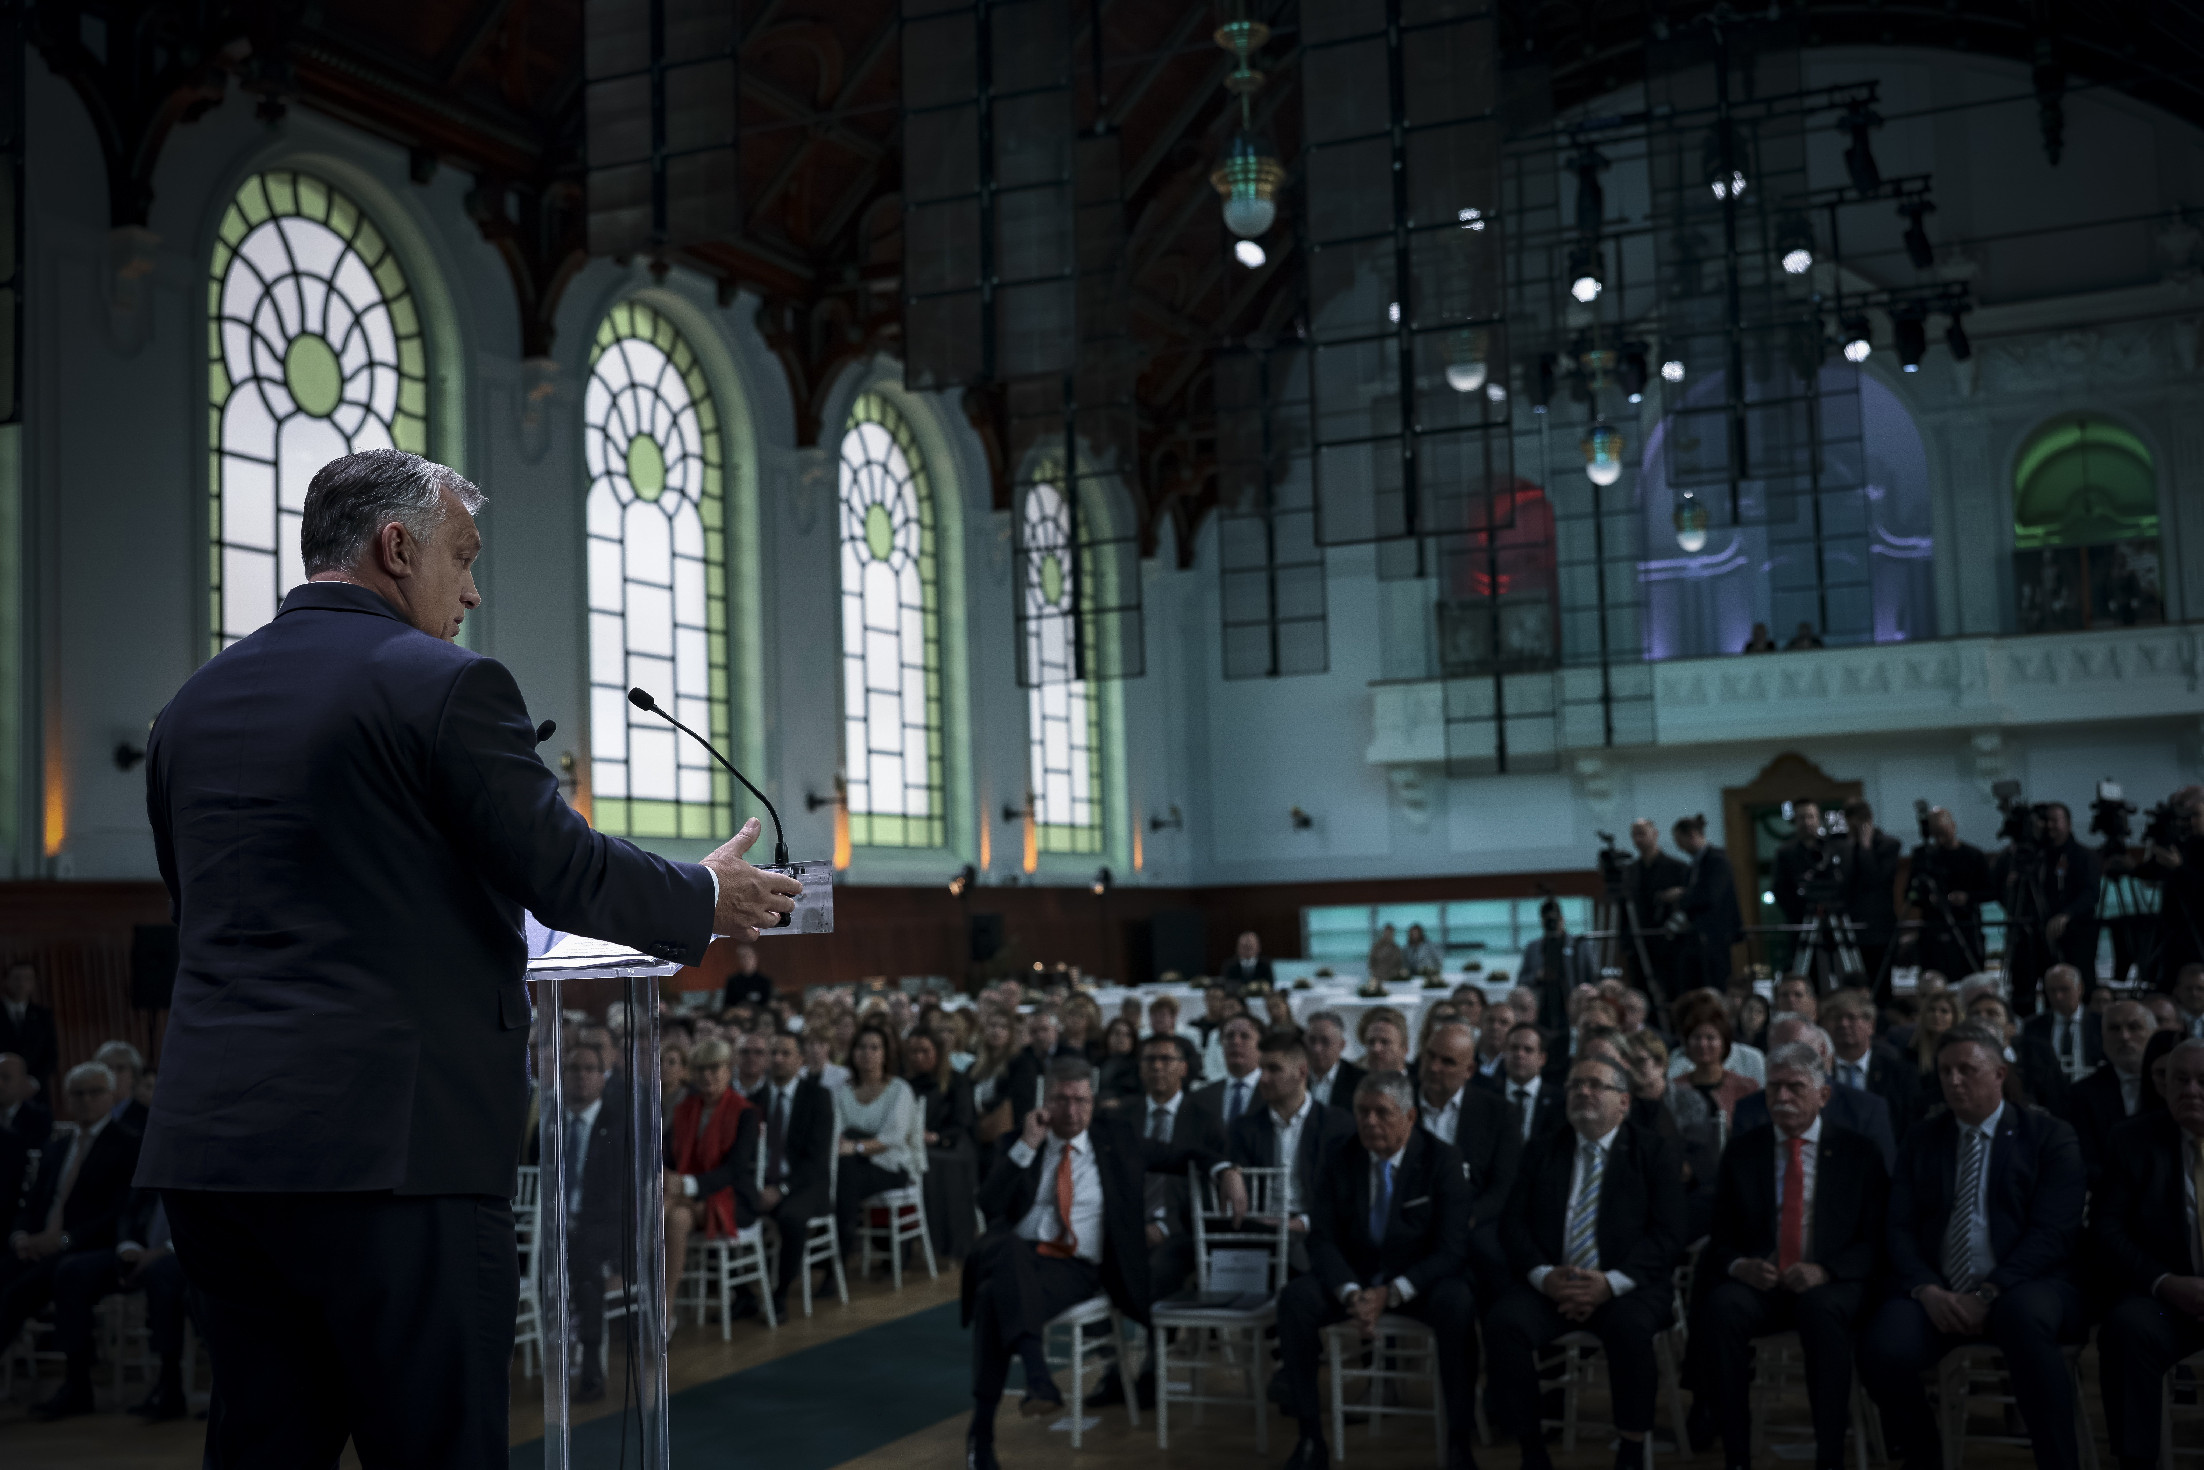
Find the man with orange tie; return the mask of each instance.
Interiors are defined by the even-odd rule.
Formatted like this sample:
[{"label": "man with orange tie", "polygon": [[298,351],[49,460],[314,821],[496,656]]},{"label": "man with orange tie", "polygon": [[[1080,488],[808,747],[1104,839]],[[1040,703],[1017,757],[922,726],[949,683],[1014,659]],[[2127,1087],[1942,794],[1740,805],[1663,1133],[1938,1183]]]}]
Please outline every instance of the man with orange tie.
[{"label": "man with orange tie", "polygon": [[1869,1137],[1827,1121],[1822,1110],[1831,1092],[1819,1051],[1810,1045],[1795,1043],[1775,1049],[1768,1058],[1766,1092],[1772,1122],[1737,1135],[1721,1158],[1712,1231],[1699,1268],[1714,1280],[1694,1310],[1690,1342],[1704,1369],[1696,1381],[1712,1386],[1729,1470],[1750,1466],[1750,1386],[1753,1337],[1795,1329],[1803,1348],[1818,1467],[1841,1470],[1851,1390],[1853,1325],[1880,1257],[1889,1181],[1879,1148]]},{"label": "man with orange tie", "polygon": [[1246,1212],[1245,1187],[1238,1173],[1209,1143],[1199,1139],[1184,1147],[1145,1138],[1134,1126],[1094,1109],[1094,1068],[1081,1057],[1059,1057],[1047,1068],[1043,1105],[1029,1112],[1018,1136],[1005,1140],[977,1197],[990,1227],[967,1258],[963,1274],[963,1321],[974,1330],[974,1414],[967,1440],[967,1470],[997,1470],[993,1422],[1013,1357],[1022,1360],[1027,1370],[1023,1414],[1054,1416],[1064,1405],[1047,1365],[1042,1338],[1048,1320],[1102,1291],[1122,1313],[1146,1327],[1150,1300],[1143,1178],[1146,1171],[1183,1172],[1190,1162],[1216,1173],[1219,1195],[1236,1220]]}]

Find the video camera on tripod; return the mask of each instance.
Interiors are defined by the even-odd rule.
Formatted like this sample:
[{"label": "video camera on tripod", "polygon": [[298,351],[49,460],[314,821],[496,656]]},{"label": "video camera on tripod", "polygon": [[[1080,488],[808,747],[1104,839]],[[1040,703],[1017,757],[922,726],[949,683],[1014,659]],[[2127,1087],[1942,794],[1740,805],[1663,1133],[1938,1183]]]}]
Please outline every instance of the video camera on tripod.
[{"label": "video camera on tripod", "polygon": [[2016,858],[2023,853],[2039,853],[2048,845],[2047,832],[2051,804],[2022,801],[2022,784],[2017,780],[2007,779],[1993,783],[1992,793],[2001,814],[2001,824],[1997,834],[1999,841],[2012,845]]},{"label": "video camera on tripod", "polygon": [[[2137,812],[2137,806],[2125,800],[2120,784],[2105,778],[2097,783],[2095,795],[2090,804],[2090,819],[2088,830],[2104,839],[2100,849],[2102,855],[2112,855],[2126,851],[2131,828],[2129,818]],[[2152,813],[2154,820],[2165,807],[2164,803]]]},{"label": "video camera on tripod", "polygon": [[1823,813],[1816,832],[1820,842],[1814,863],[1799,877],[1798,894],[1809,910],[1839,910],[1843,907],[1847,891],[1851,843],[1848,823],[1842,810],[1832,809]]}]

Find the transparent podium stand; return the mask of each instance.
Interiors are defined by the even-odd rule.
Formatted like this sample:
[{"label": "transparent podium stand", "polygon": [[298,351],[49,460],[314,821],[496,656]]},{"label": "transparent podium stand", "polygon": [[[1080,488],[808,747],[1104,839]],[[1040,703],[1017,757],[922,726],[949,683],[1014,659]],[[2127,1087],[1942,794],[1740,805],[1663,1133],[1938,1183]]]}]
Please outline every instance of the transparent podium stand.
[{"label": "transparent podium stand", "polygon": [[678,966],[593,941],[567,940],[528,965],[534,1016],[530,1053],[539,1124],[525,1158],[515,1209],[523,1281],[515,1340],[524,1377],[514,1405],[515,1439],[527,1439],[527,1377],[541,1386],[545,1470],[665,1470],[668,1465],[667,1309],[657,982]]}]

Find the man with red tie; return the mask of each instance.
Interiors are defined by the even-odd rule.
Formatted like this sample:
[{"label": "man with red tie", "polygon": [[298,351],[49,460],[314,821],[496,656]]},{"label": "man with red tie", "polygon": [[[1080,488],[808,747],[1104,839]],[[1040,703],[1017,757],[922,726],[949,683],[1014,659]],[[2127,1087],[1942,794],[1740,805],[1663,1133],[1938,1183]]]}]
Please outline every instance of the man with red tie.
[{"label": "man with red tie", "polygon": [[1749,1466],[1752,1338],[1795,1329],[1803,1346],[1818,1468],[1842,1467],[1851,1390],[1853,1328],[1870,1277],[1878,1266],[1889,1180],[1878,1146],[1863,1134],[1835,1125],[1822,1115],[1831,1090],[1817,1048],[1798,1042],[1773,1050],[1768,1058],[1766,1087],[1771,1123],[1739,1134],[1722,1156],[1712,1230],[1699,1269],[1713,1281],[1694,1311],[1690,1342],[1704,1369],[1697,1381],[1712,1386],[1729,1470]]},{"label": "man with red tie", "polygon": [[1147,1137],[1119,1118],[1094,1112],[1094,1068],[1082,1058],[1060,1056],[1047,1066],[1043,1105],[1029,1112],[1017,1137],[1006,1140],[977,1196],[990,1227],[967,1259],[963,1274],[963,1321],[975,1331],[975,1410],[967,1441],[967,1470],[995,1470],[994,1419],[1014,1356],[1025,1363],[1027,1385],[1021,1412],[1054,1416],[1064,1405],[1047,1363],[1041,1335],[1051,1318],[1103,1291],[1122,1314],[1146,1326],[1150,1299],[1143,1177],[1148,1171],[1183,1172],[1190,1162],[1217,1172],[1219,1194],[1236,1219],[1246,1211],[1245,1189],[1239,1175],[1208,1141],[1198,1138],[1186,1147]]}]

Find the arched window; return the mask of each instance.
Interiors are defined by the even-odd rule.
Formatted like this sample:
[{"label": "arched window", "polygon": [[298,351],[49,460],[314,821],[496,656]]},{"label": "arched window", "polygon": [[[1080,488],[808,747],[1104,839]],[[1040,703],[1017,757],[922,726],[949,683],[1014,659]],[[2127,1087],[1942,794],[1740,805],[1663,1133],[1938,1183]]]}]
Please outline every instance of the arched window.
[{"label": "arched window", "polygon": [[1080,642],[1090,623],[1092,589],[1081,557],[1071,502],[1055,484],[1040,479],[1026,489],[1020,509],[1020,543],[1026,562],[1022,579],[1024,656],[1029,689],[1029,779],[1039,851],[1094,854],[1103,850],[1103,820],[1101,725],[1097,692],[1084,673]]},{"label": "arched window", "polygon": [[940,626],[934,508],[921,454],[906,422],[886,400],[868,392],[855,403],[841,444],[839,481],[843,674],[844,764],[851,842],[856,845],[938,847],[946,845]]},{"label": "arched window", "polygon": [[724,750],[731,741],[726,628],[726,578],[721,427],[705,376],[694,352],[666,318],[640,302],[625,302],[611,310],[594,339],[584,406],[590,636],[592,820],[601,831],[639,837],[718,838],[729,827],[730,780],[695,743],[627,701],[627,689],[638,686]]},{"label": "arched window", "polygon": [[211,261],[211,625],[216,652],[272,620],[284,591],[304,580],[299,537],[305,494],[315,472],[333,458],[384,446],[425,454],[427,447],[426,359],[420,319],[405,274],[388,241],[355,202],[321,178],[275,170],[246,179],[222,217]]},{"label": "arched window", "polygon": [[2073,414],[2046,425],[2029,440],[2016,465],[2014,484],[2014,577],[2019,631],[2036,632],[2163,622],[2165,618],[2154,460],[2147,446],[2127,431],[2098,419]]}]

